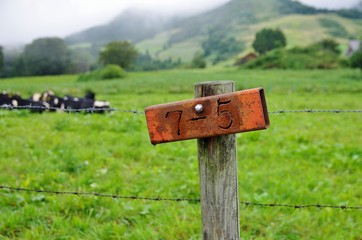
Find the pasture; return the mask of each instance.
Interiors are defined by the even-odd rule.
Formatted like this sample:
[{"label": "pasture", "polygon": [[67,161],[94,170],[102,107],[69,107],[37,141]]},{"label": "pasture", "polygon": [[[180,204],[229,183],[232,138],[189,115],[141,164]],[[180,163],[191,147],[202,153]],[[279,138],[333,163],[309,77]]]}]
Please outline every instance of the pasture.
[{"label": "pasture", "polygon": [[[199,178],[196,141],[192,140],[151,146],[149,139],[144,115],[119,112],[104,114],[50,113],[34,114],[27,111],[14,111],[0,110],[0,185],[46,190],[92,192],[134,196],[173,198],[199,198]],[[237,145],[240,201],[293,204],[322,204],[356,206],[362,206],[362,113],[290,113],[270,115],[271,126],[268,130],[237,134]],[[238,70],[230,68],[206,70],[176,70],[129,74],[126,79],[97,82],[76,82],[76,76],[35,77],[0,80],[0,90],[19,92],[26,98],[32,93],[51,89],[60,95],[69,94],[82,96],[87,89],[91,89],[97,93],[96,99],[109,101],[114,108],[142,110],[151,105],[193,98],[193,85],[198,82],[214,80],[235,80],[237,90],[264,86],[269,112],[284,109],[362,109],[362,82],[358,72],[350,70],[316,71],[281,71]],[[167,202],[58,195],[35,193],[15,192],[0,188],[0,239],[201,239],[201,227],[200,204],[191,202]],[[362,240],[362,210],[320,209],[296,209],[240,205],[241,239],[341,239]]]}]

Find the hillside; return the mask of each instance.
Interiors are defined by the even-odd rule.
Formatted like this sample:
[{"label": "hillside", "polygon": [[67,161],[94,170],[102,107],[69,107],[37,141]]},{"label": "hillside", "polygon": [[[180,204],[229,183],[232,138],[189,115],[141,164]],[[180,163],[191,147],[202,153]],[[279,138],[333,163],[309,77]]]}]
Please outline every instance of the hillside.
[{"label": "hillside", "polygon": [[288,40],[288,46],[303,45],[329,37],[335,38],[344,45],[349,39],[358,37],[362,31],[362,18],[348,18],[339,16],[350,12],[344,9],[343,12],[322,10],[306,6],[298,2],[290,0],[233,0],[213,10],[186,18],[172,18],[160,17],[155,14],[146,14],[135,11],[127,11],[119,16],[109,24],[84,31],[66,38],[69,45],[83,44],[100,46],[105,43],[114,40],[132,40],[141,52],[148,52],[154,57],[165,59],[171,58],[175,60],[179,58],[185,61],[189,61],[197,51],[202,51],[202,43],[210,37],[210,33],[215,33],[223,40],[233,38],[242,46],[241,52],[249,51],[255,34],[259,30],[264,27],[281,28],[285,33]]},{"label": "hillside", "polygon": [[99,45],[118,39],[124,39],[135,42],[151,37],[155,34],[163,31],[169,28],[179,18],[171,17],[161,16],[153,12],[129,9],[118,16],[108,24],[97,26],[69,36],[64,39],[69,44],[82,44],[87,43]]},{"label": "hillside", "polygon": [[356,9],[362,12],[362,1],[360,1],[355,7]]}]

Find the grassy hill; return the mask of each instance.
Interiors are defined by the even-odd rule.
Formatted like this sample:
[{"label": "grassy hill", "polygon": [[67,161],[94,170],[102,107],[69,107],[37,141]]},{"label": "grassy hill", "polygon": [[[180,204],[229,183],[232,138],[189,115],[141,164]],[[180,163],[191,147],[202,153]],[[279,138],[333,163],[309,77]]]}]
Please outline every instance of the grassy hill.
[{"label": "grassy hill", "polygon": [[[345,47],[349,39],[357,38],[362,31],[362,21],[347,19],[334,14],[321,14],[311,15],[291,14],[289,15],[276,17],[269,20],[251,24],[235,24],[230,30],[238,40],[242,41],[246,47],[242,54],[252,50],[251,46],[256,32],[263,28],[280,28],[285,34],[287,38],[287,47],[300,46],[306,46],[314,42],[327,38],[334,38],[341,43],[341,48]],[[189,61],[195,52],[202,50],[201,44],[206,38],[206,34],[201,34],[170,45],[169,42],[176,30],[162,33],[138,43],[137,46],[140,51],[148,51],[156,57],[163,59],[172,58],[180,58],[185,61]],[[166,45],[170,47],[165,48]]]},{"label": "grassy hill", "polygon": [[148,52],[154,57],[162,60],[171,58],[175,60],[180,59],[189,62],[197,51],[202,51],[202,43],[209,38],[210,31],[214,31],[225,38],[235,38],[243,47],[243,51],[234,54],[243,54],[251,50],[251,44],[257,31],[266,27],[280,28],[284,31],[288,40],[288,47],[297,46],[303,46],[327,38],[335,38],[342,44],[346,44],[349,39],[358,37],[362,31],[362,17],[346,18],[346,9],[343,13],[336,11],[331,11],[309,7],[295,1],[287,0],[271,0],[267,1],[257,0],[233,0],[213,10],[186,18],[163,18],[157,17],[153,14],[145,14],[129,11],[121,15],[109,24],[101,26],[70,36],[66,39],[68,43],[74,46],[81,43],[91,43],[100,46],[108,41],[117,40],[130,40],[135,43],[140,52]]}]

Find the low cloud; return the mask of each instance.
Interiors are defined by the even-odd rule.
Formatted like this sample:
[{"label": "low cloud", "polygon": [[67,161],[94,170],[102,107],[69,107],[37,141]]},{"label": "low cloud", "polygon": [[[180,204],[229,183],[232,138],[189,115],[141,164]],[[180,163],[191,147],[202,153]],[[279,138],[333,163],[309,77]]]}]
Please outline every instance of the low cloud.
[{"label": "low cloud", "polygon": [[357,4],[359,0],[343,0],[345,1],[337,0],[300,0],[300,2],[301,2],[308,5],[320,8],[334,9],[349,8],[354,6],[357,5]]},{"label": "low cloud", "polygon": [[[208,10],[229,1],[227,0],[172,0],[155,0],[151,1],[147,0],[104,0],[100,1],[96,0],[65,0],[61,1],[57,0],[0,0],[0,27],[1,31],[0,38],[0,45],[5,45],[19,43],[29,43],[35,38],[47,36],[53,36],[64,37],[72,33],[83,30],[90,27],[103,24],[108,22],[125,9],[132,7],[142,8],[157,11],[166,14],[176,14],[195,13]],[[301,0],[301,2],[314,6],[332,8],[349,7],[357,3],[359,0],[346,0],[342,2],[339,0]]]}]

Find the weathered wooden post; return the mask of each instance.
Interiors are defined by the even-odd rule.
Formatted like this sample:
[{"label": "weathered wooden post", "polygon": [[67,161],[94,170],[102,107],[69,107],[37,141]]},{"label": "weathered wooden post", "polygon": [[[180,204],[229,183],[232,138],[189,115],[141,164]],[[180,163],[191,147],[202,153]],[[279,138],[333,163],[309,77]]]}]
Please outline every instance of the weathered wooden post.
[{"label": "weathered wooden post", "polygon": [[[213,137],[198,139],[198,155],[200,178],[201,206],[202,217],[203,237],[204,240],[215,239],[226,239],[235,240],[239,239],[239,211],[238,188],[237,163],[236,152],[236,141],[235,134],[230,134]],[[220,82],[208,82],[195,85],[195,97],[197,98],[234,92],[234,83],[231,81],[224,81]],[[231,122],[233,117],[229,111],[222,109],[222,105],[228,105],[226,100],[219,106],[218,114],[229,115]],[[226,123],[225,125],[220,127],[227,127]]]},{"label": "weathered wooden post", "polygon": [[147,122],[151,143],[156,144],[198,138],[198,146],[201,196],[201,202],[203,233],[203,240],[216,239],[235,240],[239,239],[239,225],[238,192],[236,149],[235,133],[266,129],[269,125],[269,120],[263,88],[258,88],[234,92],[234,83],[230,81],[202,83],[195,85],[195,99],[153,106],[145,109]]}]

